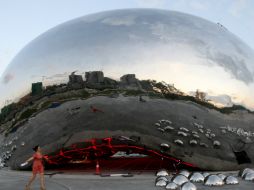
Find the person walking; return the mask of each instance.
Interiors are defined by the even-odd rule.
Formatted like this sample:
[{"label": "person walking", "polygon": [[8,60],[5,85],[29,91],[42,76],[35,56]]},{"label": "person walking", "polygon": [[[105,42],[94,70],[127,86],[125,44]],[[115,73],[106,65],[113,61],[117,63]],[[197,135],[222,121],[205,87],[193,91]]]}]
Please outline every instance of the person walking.
[{"label": "person walking", "polygon": [[46,159],[48,162],[48,158],[42,154],[40,146],[36,145],[33,149],[35,153],[34,152],[33,156],[28,159],[22,164],[21,165],[22,167],[26,165],[31,161],[33,160],[32,173],[32,175],[27,185],[26,186],[25,190],[30,190],[30,187],[32,183],[35,179],[38,172],[40,175],[40,182],[41,190],[46,190],[45,187],[44,172],[43,159]]}]

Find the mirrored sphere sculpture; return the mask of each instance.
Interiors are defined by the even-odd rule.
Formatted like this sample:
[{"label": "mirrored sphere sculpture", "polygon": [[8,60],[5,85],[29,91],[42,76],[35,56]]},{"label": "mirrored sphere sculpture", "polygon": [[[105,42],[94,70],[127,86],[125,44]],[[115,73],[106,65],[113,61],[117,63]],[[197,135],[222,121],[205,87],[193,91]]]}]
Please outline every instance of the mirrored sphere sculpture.
[{"label": "mirrored sphere sculpture", "polygon": [[217,174],[223,181],[227,176],[221,173]]},{"label": "mirrored sphere sculpture", "polygon": [[163,129],[166,131],[170,131],[174,130],[174,127],[170,126],[167,126]]},{"label": "mirrored sphere sculpture", "polygon": [[183,175],[179,174],[175,175],[172,179],[172,182],[176,183],[178,185],[182,185],[184,183],[189,181],[187,177]]},{"label": "mirrored sphere sculpture", "polygon": [[205,172],[202,174],[204,177],[205,178],[211,174],[207,172]]},{"label": "mirrored sphere sculpture", "polygon": [[166,186],[167,184],[168,183],[164,180],[160,180],[156,182],[155,185],[155,186],[162,187]]},{"label": "mirrored sphere sculpture", "polygon": [[168,170],[163,169],[159,171],[156,173],[156,176],[168,176],[169,175],[167,171]]},{"label": "mirrored sphere sculpture", "polygon": [[179,139],[177,139],[173,141],[175,142],[174,143],[178,145],[184,145],[183,141]]},{"label": "mirrored sphere sculpture", "polygon": [[242,169],[240,170],[238,175],[241,177],[242,177],[247,173],[254,173],[254,170],[249,168],[244,168],[246,169]]},{"label": "mirrored sphere sculpture", "polygon": [[180,189],[177,187],[179,187],[176,183],[172,182],[169,182],[166,186],[165,188],[171,190],[175,190]]},{"label": "mirrored sphere sculpture", "polygon": [[208,176],[207,176],[204,181],[204,184],[207,186],[222,186],[224,184],[223,180],[218,176],[213,174]]},{"label": "mirrored sphere sculpture", "polygon": [[249,181],[254,181],[254,173],[250,172],[251,173],[245,173],[243,177],[244,180]]},{"label": "mirrored sphere sculpture", "polygon": [[182,175],[183,175],[188,178],[190,176],[190,172],[186,170],[182,170],[178,173]]},{"label": "mirrored sphere sculpture", "polygon": [[202,174],[198,172],[196,172],[192,173],[189,177],[189,178],[191,182],[199,183],[204,182],[204,178],[205,178]]},{"label": "mirrored sphere sculpture", "polygon": [[197,190],[197,188],[194,184],[190,182],[187,182],[181,185],[181,190]]},{"label": "mirrored sphere sculpture", "polygon": [[240,184],[239,183],[239,182],[237,178],[233,176],[227,176],[224,180],[225,184],[230,185]]},{"label": "mirrored sphere sculpture", "polygon": [[157,177],[155,181],[157,182],[161,180],[168,181],[168,179],[164,176],[161,176]]}]

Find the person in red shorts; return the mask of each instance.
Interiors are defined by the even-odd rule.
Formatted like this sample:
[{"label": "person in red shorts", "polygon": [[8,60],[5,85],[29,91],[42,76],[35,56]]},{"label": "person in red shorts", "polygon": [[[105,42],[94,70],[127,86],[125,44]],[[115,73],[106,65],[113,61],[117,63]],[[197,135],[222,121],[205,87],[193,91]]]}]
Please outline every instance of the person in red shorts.
[{"label": "person in red shorts", "polygon": [[34,152],[33,156],[28,159],[25,163],[21,164],[21,166],[27,165],[28,163],[29,162],[33,160],[32,172],[32,176],[29,181],[27,185],[26,186],[26,190],[30,190],[30,187],[32,183],[36,177],[37,173],[41,174],[40,175],[40,180],[41,190],[45,190],[44,173],[43,159],[44,159],[48,160],[46,156],[43,156],[42,151],[41,153],[41,148],[39,146],[35,146],[33,149],[35,153]]}]

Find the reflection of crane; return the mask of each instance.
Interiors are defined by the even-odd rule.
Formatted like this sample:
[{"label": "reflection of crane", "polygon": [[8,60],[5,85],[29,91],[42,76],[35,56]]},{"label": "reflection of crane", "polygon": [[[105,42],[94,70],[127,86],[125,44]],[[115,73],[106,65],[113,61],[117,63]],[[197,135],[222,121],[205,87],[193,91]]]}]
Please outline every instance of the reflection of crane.
[{"label": "reflection of crane", "polygon": [[218,22],[217,25],[226,30],[227,30],[226,27],[225,27],[221,24]]},{"label": "reflection of crane", "polygon": [[47,76],[42,75],[44,76],[33,75],[31,76],[32,78],[41,77],[43,82],[44,81],[46,77],[47,79]]},{"label": "reflection of crane", "polygon": [[41,76],[42,78],[42,83],[46,77],[47,76]]},{"label": "reflection of crane", "polygon": [[72,72],[71,75],[73,75],[79,70],[76,70]]}]

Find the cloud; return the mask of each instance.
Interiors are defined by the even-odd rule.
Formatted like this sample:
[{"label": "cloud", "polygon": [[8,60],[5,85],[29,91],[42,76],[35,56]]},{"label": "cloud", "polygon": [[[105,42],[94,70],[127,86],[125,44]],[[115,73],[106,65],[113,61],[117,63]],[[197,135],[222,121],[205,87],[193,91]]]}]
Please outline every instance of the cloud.
[{"label": "cloud", "polygon": [[170,29],[166,24],[162,23],[159,23],[158,21],[158,23],[151,25],[150,29],[151,29],[152,34],[156,36],[161,40],[165,41],[169,41],[172,38],[170,34],[172,33],[170,33]]},{"label": "cloud", "polygon": [[254,81],[252,72],[248,69],[244,60],[239,58],[224,54],[225,53],[217,52],[213,53],[209,52],[207,52],[207,58],[223,68],[228,72],[230,73],[232,77],[236,78],[238,80],[242,81],[246,84],[254,83],[252,82]]},{"label": "cloud", "polygon": [[240,15],[245,9],[248,5],[249,1],[250,0],[233,0],[231,5],[229,11],[232,15],[237,17],[240,16]]},{"label": "cloud", "polygon": [[[238,80],[243,82],[248,85],[254,82],[254,78],[253,73],[247,66],[247,61],[248,56],[246,53],[246,49],[242,48],[235,39],[228,38],[226,42],[230,41],[231,48],[235,49],[237,53],[224,51],[220,49],[220,47],[213,48],[213,46],[210,46],[209,43],[213,44],[215,40],[219,41],[214,37],[210,39],[204,39],[202,36],[197,38],[197,37],[190,36],[187,34],[183,37],[176,32],[181,30],[172,30],[172,26],[171,28],[170,25],[160,22],[154,23],[156,24],[151,24],[150,29],[152,34],[164,43],[187,44],[199,52],[201,56],[205,55],[206,63],[212,66],[216,65],[222,68],[234,78]],[[198,32],[197,32],[194,34],[203,34]],[[189,30],[191,34],[191,32],[193,31]]]},{"label": "cloud", "polygon": [[193,0],[195,1],[191,0],[193,1],[189,1],[189,3],[190,7],[196,10],[201,10],[199,11],[207,10],[209,5],[208,2],[203,0],[201,1]]},{"label": "cloud", "polygon": [[14,52],[8,49],[4,48],[5,49],[0,49],[0,78],[1,76],[9,63],[11,60],[14,54]]},{"label": "cloud", "polygon": [[207,99],[212,103],[220,107],[229,107],[233,106],[233,103],[231,97],[227,95],[225,95],[211,96],[207,95],[206,98]]},{"label": "cloud", "polygon": [[137,17],[133,16],[123,16],[121,17],[110,17],[103,20],[102,21],[103,24],[105,24],[113,26],[130,26],[134,24],[135,24],[135,18]]},{"label": "cloud", "polygon": [[5,84],[9,83],[10,81],[14,79],[14,75],[10,74],[6,74],[3,78],[3,81],[1,81]]},{"label": "cloud", "polygon": [[[214,95],[209,95],[210,93],[214,94],[213,92],[209,91],[203,93],[205,93],[205,99],[209,102],[219,107],[229,107],[233,106],[234,102],[232,101],[232,97],[226,94]],[[190,94],[188,95],[195,96],[196,92],[195,91],[191,91],[187,93]]]},{"label": "cloud", "polygon": [[148,7],[150,8],[155,7],[159,8],[157,7],[163,7],[164,4],[165,6],[166,0],[136,0],[139,6],[142,7]]}]

